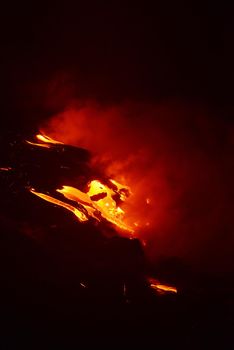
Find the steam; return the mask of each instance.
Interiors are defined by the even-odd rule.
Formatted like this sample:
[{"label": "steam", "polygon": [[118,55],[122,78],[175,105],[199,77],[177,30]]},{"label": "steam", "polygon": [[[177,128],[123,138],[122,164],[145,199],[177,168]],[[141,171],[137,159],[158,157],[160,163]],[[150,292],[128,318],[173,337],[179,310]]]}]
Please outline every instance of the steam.
[{"label": "steam", "polygon": [[231,243],[231,229],[233,222],[231,211],[230,191],[231,179],[230,168],[231,154],[230,150],[231,140],[230,134],[223,123],[215,120],[207,111],[173,101],[158,105],[133,102],[128,102],[115,106],[103,106],[94,102],[89,101],[84,103],[74,103],[60,113],[52,117],[42,128],[48,135],[62,142],[89,149],[94,155],[94,162],[105,169],[108,176],[131,187],[133,194],[129,199],[125,209],[128,213],[130,221],[143,225],[138,234],[140,239],[146,241],[146,251],[153,260],[163,256],[178,256],[218,268],[221,263],[227,266],[230,261],[229,240]]}]

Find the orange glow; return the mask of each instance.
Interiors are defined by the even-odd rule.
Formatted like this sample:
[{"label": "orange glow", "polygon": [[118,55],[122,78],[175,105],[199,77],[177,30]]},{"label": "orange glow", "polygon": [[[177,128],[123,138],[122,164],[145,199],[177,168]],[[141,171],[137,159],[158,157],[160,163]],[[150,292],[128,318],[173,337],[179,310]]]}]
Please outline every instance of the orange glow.
[{"label": "orange glow", "polygon": [[160,294],[169,293],[173,293],[177,294],[177,292],[178,292],[176,287],[163,284],[160,283],[160,282],[153,278],[149,278],[148,280],[150,284],[150,287]]},{"label": "orange glow", "polygon": [[50,148],[52,143],[52,145],[60,144],[64,144],[61,142],[57,141],[46,135],[42,134],[37,134],[36,136],[37,140],[43,142],[41,143],[26,141],[26,142],[31,145],[40,147],[45,148]]},{"label": "orange glow", "polygon": [[80,221],[87,221],[88,219],[86,215],[83,212],[76,208],[68,204],[54,198],[48,195],[41,193],[37,192],[33,189],[30,189],[30,192],[39,197],[49,202],[59,206],[63,207],[68,210],[72,212],[79,220]]},{"label": "orange glow", "polygon": [[[99,179],[94,179],[87,184],[87,191],[83,192],[78,188],[70,186],[64,185],[60,188],[56,189],[57,195],[51,195],[39,192],[32,188],[30,190],[31,193],[50,203],[63,208],[73,213],[80,222],[88,222],[90,219],[99,222],[107,221],[113,225],[116,230],[123,232],[131,239],[135,237],[136,233],[140,231],[147,232],[152,225],[151,214],[148,214],[150,208],[155,201],[151,193],[149,198],[148,184],[137,180],[137,186],[132,186],[136,180],[132,181],[128,179],[127,183],[130,183],[134,193],[132,193],[130,187],[123,185],[115,180],[107,177],[106,180],[101,182]],[[160,283],[157,279],[151,278],[147,278],[148,286],[158,294],[172,293],[176,295],[177,291],[176,287]],[[55,145],[63,143],[43,134],[36,135],[37,143],[27,141],[28,144],[34,145],[40,147],[49,148]],[[127,201],[128,197],[133,194],[129,206],[129,201],[121,207],[122,204]],[[141,237],[142,244],[145,248],[147,241]],[[124,283],[123,288],[123,295],[126,296],[126,286]],[[113,171],[109,173],[111,178],[113,173],[119,175],[117,170],[115,173],[113,166]],[[86,283],[80,282],[81,287],[87,288]],[[141,212],[139,215],[139,206]],[[5,168],[0,169],[5,171]],[[122,175],[117,178],[122,178]]]},{"label": "orange glow", "polygon": [[[69,186],[63,186],[62,189],[57,189],[56,191],[62,194],[65,198],[75,202],[83,208],[84,212],[80,210],[75,206],[73,206],[46,194],[40,193],[32,189],[30,191],[34,194],[47,201],[63,207],[68,210],[74,213],[77,218],[81,221],[87,221],[89,216],[100,222],[102,217],[113,224],[118,228],[133,234],[134,231],[132,227],[125,223],[124,218],[124,211],[118,206],[113,198],[114,195],[118,194],[121,196],[121,193],[119,194],[119,190],[115,191],[111,189],[106,185],[102,184],[99,180],[94,180],[89,183],[88,187],[88,191],[89,192],[85,193],[76,188]],[[124,185],[119,187],[124,188]]]},{"label": "orange glow", "polygon": [[45,148],[49,148],[52,147],[48,144],[44,144],[36,143],[28,141],[26,141],[27,143],[31,145],[40,147]]},{"label": "orange glow", "polygon": [[62,144],[64,143],[55,140],[48,136],[41,134],[37,134],[36,137],[38,140],[46,143],[57,144]]},{"label": "orange glow", "polygon": [[[133,232],[133,229],[124,222],[124,211],[119,207],[117,207],[116,203],[112,196],[116,194],[116,192],[108,187],[97,180],[94,180],[89,183],[89,188],[87,193],[82,192],[78,189],[68,186],[63,186],[62,190],[57,190],[58,192],[63,194],[65,198],[72,200],[84,206],[90,216],[94,218],[99,221],[102,216],[105,219],[115,225],[121,229],[126,231]],[[100,199],[97,195],[101,195]],[[93,197],[97,196],[96,198]]]},{"label": "orange glow", "polygon": [[[123,209],[119,207],[115,199],[116,194],[121,202],[123,202],[127,199],[131,192],[129,187],[121,184],[115,180],[111,179],[109,180],[109,186],[100,182],[98,179],[91,181],[88,185],[88,191],[85,193],[74,187],[64,185],[61,189],[57,189],[56,191],[63,195],[67,199],[76,202],[74,206],[63,201],[57,199],[49,195],[37,192],[31,189],[30,191],[34,194],[47,201],[63,207],[74,213],[77,218],[81,221],[87,221],[90,216],[99,222],[102,218],[108,221],[120,229],[132,234],[134,231],[133,226],[125,222],[125,213]],[[37,143],[26,141],[29,144],[41,147],[49,148],[53,145],[64,144],[44,134],[37,134],[35,138],[42,143]],[[77,209],[77,204],[81,206],[82,210]]]},{"label": "orange glow", "polygon": [[126,186],[123,185],[116,181],[112,179],[110,179],[110,182],[116,186],[118,190],[119,196],[120,194],[120,199],[124,202],[131,193],[130,187]]},{"label": "orange glow", "polygon": [[[65,185],[60,189],[55,190],[61,194],[66,198],[75,202],[83,206],[85,212],[89,216],[94,218],[99,221],[103,218],[110,222],[120,229],[132,233],[140,230],[143,230],[149,226],[149,221],[146,221],[147,218],[142,215],[139,218],[139,212],[143,211],[144,204],[148,204],[151,200],[147,197],[142,199],[145,203],[141,202],[141,209],[139,210],[134,203],[133,198],[129,201],[121,209],[116,200],[124,203],[129,196],[133,194],[129,186],[124,185],[112,178],[111,178],[104,184],[97,179],[90,182],[87,193],[83,193],[77,188]],[[64,143],[57,140],[41,132],[42,133],[36,135],[37,142],[25,141],[31,145],[48,149],[57,145],[63,145]],[[136,195],[134,187],[134,197]],[[112,172],[115,174],[114,167]],[[149,215],[147,211],[146,215]]]},{"label": "orange glow", "polygon": [[101,214],[104,218],[117,226],[122,229],[133,233],[133,229],[131,227],[124,223],[124,211],[119,207],[117,205],[114,199],[113,200],[113,196],[117,193],[119,194],[122,201],[126,200],[126,196],[121,196],[122,194],[121,189],[125,187],[123,186],[119,188],[116,192],[105,185],[103,185],[100,181],[96,180],[95,180],[91,182],[89,186],[89,190],[87,194],[91,197],[94,195],[101,193],[105,193],[107,195],[96,202],[94,203],[96,208],[101,212]]}]

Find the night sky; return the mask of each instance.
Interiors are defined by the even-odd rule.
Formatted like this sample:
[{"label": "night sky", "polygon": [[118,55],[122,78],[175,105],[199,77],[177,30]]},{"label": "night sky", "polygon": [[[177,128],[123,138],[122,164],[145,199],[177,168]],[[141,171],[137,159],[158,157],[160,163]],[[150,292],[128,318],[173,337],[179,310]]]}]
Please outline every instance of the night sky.
[{"label": "night sky", "polygon": [[3,124],[12,126],[12,122],[23,128],[28,122],[32,125],[63,108],[70,98],[91,98],[106,103],[129,99],[138,100],[148,100],[156,102],[170,98],[180,99],[212,108],[214,117],[230,122],[233,110],[232,92],[233,82],[233,25],[231,8],[212,3],[200,6],[184,3],[145,5],[147,4],[121,5],[116,2],[109,4],[87,4],[77,2],[72,4],[40,5],[28,4],[4,5],[1,10],[1,87]]}]

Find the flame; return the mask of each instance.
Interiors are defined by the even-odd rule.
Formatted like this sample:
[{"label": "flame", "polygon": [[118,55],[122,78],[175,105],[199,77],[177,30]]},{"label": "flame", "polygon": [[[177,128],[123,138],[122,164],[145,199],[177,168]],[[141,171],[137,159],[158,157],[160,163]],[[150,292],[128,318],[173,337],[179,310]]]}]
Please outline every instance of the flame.
[{"label": "flame", "polygon": [[160,282],[153,278],[149,278],[148,280],[150,284],[150,287],[156,291],[157,292],[161,294],[168,293],[173,293],[177,294],[178,291],[176,287],[163,284],[160,283]]}]

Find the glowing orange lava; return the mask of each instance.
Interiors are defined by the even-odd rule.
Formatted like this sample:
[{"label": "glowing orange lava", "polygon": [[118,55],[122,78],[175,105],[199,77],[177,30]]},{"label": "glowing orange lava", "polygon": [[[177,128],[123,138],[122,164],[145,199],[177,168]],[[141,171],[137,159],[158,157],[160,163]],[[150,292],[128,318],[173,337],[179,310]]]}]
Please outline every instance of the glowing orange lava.
[{"label": "glowing orange lava", "polygon": [[63,143],[53,139],[51,137],[41,134],[37,134],[36,137],[38,140],[46,143],[57,144],[63,144]]},{"label": "glowing orange lava", "polygon": [[[69,186],[65,186],[60,190],[56,191],[63,194],[65,198],[72,200],[83,206],[87,211],[88,215],[100,221],[101,217],[105,219],[115,225],[119,228],[126,231],[133,232],[132,228],[124,222],[124,212],[116,203],[113,197],[119,190],[115,191],[111,189],[106,185],[102,184],[99,180],[94,180],[89,183],[88,188],[89,188],[87,193],[82,192],[78,189]],[[120,187],[123,188],[124,186]]]},{"label": "glowing orange lava", "polygon": [[[31,193],[32,193],[47,201],[59,206],[63,207],[68,210],[72,212],[81,221],[87,221],[89,216],[99,221],[103,218],[110,222],[120,229],[133,233],[133,229],[128,225],[124,221],[124,211],[119,207],[117,205],[113,197],[117,193],[111,189],[97,180],[94,180],[89,183],[89,188],[87,193],[85,193],[76,188],[69,186],[63,186],[62,189],[57,189],[56,191],[62,194],[65,198],[75,202],[80,206],[83,210],[78,209],[76,205],[73,206],[63,201],[57,199],[51,196],[38,192],[33,189],[30,189]],[[95,195],[97,197],[94,199]],[[100,197],[97,195],[101,195]]]},{"label": "glowing orange lava", "polygon": [[[109,180],[110,186],[102,183],[98,180],[94,180],[89,183],[87,193],[81,191],[77,188],[65,185],[60,189],[55,190],[63,195],[67,199],[77,203],[73,205],[67,203],[52,196],[38,192],[34,189],[30,189],[31,193],[47,201],[71,211],[80,221],[87,221],[91,217],[98,221],[102,218],[115,225],[119,229],[133,233],[134,231],[132,227],[125,222],[124,217],[124,211],[119,207],[114,199],[114,196],[118,195],[120,200],[123,202],[126,200],[130,193],[129,187],[123,185],[112,179]],[[41,143],[26,142],[30,144],[41,147],[49,148],[50,144],[54,145],[63,143],[55,140],[43,134],[39,134],[35,136]]]},{"label": "glowing orange lava", "polygon": [[[129,187],[120,183],[113,179],[109,179],[105,184],[101,183],[97,178],[88,184],[88,192],[86,193],[81,192],[78,188],[64,185],[61,189],[56,189],[56,191],[62,194],[65,198],[73,201],[82,206],[87,216],[94,218],[99,221],[103,218],[110,222],[120,229],[127,231],[132,234],[141,228],[146,228],[151,224],[147,221],[141,220],[133,214],[127,218],[125,216],[125,212],[116,201],[116,194],[118,197],[118,202],[122,203],[125,202],[132,193]],[[25,141],[29,144],[34,146],[48,149],[57,145],[64,145],[64,143],[56,140],[42,133],[36,135],[37,142]],[[43,197],[41,193],[40,197],[48,201],[53,202],[46,197]],[[150,199],[146,197],[145,201],[148,205],[150,203]],[[55,204],[65,207],[64,205],[52,202]],[[58,201],[56,198],[49,196],[54,199],[54,201]],[[35,194],[36,194],[36,191],[30,191]],[[63,204],[63,200],[58,202]],[[68,206],[67,209],[74,212],[74,210],[68,209]],[[48,196],[49,195],[44,194],[44,196]],[[76,205],[74,207],[77,211]]]},{"label": "glowing orange lava", "polygon": [[[135,231],[142,227],[142,222],[137,219],[132,221],[132,224],[127,224],[125,216],[125,211],[120,207],[121,203],[125,202],[132,193],[129,187],[121,184],[114,179],[110,179],[102,182],[98,179],[89,181],[87,191],[83,192],[79,189],[71,186],[63,185],[61,189],[56,189],[57,195],[61,199],[59,199],[54,196],[36,191],[35,189],[31,188],[30,192],[44,200],[53,204],[64,208],[73,213],[80,222],[86,222],[91,218],[99,222],[105,220],[113,224],[115,228],[126,232],[131,239]],[[177,287],[166,285],[153,278],[147,278],[150,287],[158,294],[173,293],[177,293]],[[63,143],[55,140],[43,134],[38,134],[36,137],[40,143],[35,143],[27,141],[27,143],[35,146],[49,148],[54,145]],[[145,198],[144,202],[148,205],[152,204],[150,198]],[[126,295],[126,287],[124,283],[123,290],[123,294]],[[83,288],[87,288],[86,284],[82,282],[80,284]],[[145,226],[150,226],[150,222],[146,221]],[[143,246],[147,245],[144,240],[142,242]],[[8,168],[1,168],[1,170],[8,170]]]},{"label": "glowing orange lava", "polygon": [[149,278],[148,280],[150,284],[150,287],[160,294],[169,293],[173,293],[177,294],[177,292],[178,292],[176,287],[163,284],[162,284],[157,280],[153,278]]},{"label": "glowing orange lava", "polygon": [[[142,229],[147,229],[150,225],[150,221],[139,220],[139,216],[137,217],[131,206],[131,215],[129,215],[129,206],[124,209],[120,207],[122,203],[126,201],[128,197],[132,194],[130,187],[121,184],[114,179],[106,180],[104,184],[98,179],[94,179],[88,185],[88,190],[86,194],[77,188],[64,185],[60,189],[56,189],[56,191],[63,195],[67,199],[76,203],[73,205],[69,204],[62,200],[47,194],[38,192],[34,190],[30,191],[37,196],[52,203],[61,206],[74,213],[77,218],[81,221],[86,221],[90,217],[91,217],[98,221],[104,219],[115,225],[116,228],[126,231],[133,237],[133,233]],[[57,145],[64,145],[64,143],[56,140],[42,133],[36,135],[37,142],[25,141],[29,144],[34,146],[48,149]],[[151,202],[150,198],[145,198],[145,203],[149,204]],[[86,220],[80,218],[86,215]],[[128,210],[128,215],[126,215],[125,210]],[[81,214],[80,215],[80,209],[81,207]]]},{"label": "glowing orange lava", "polygon": [[83,212],[76,208],[55,198],[51,196],[38,192],[33,189],[30,189],[30,192],[39,197],[47,201],[59,206],[63,207],[68,210],[74,213],[74,214],[79,220],[80,221],[87,221],[88,219],[86,215]]},{"label": "glowing orange lava", "polygon": [[45,148],[50,148],[52,143],[52,145],[54,145],[58,144],[62,144],[64,143],[55,140],[50,137],[43,134],[37,134],[36,137],[38,140],[39,141],[44,142],[42,143],[38,143],[27,141],[25,141],[29,144],[40,147]]}]

